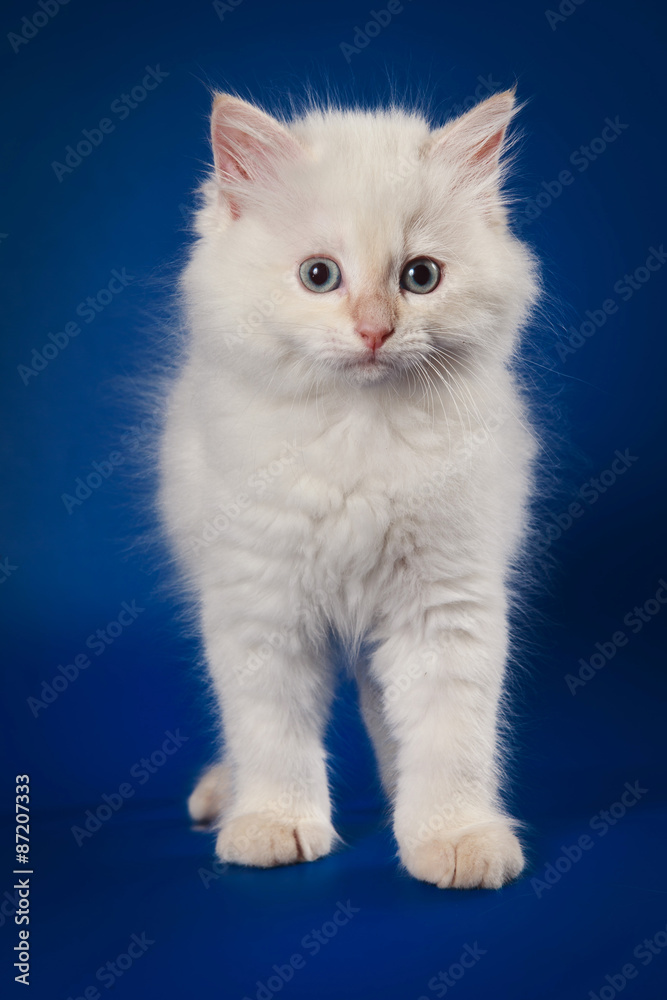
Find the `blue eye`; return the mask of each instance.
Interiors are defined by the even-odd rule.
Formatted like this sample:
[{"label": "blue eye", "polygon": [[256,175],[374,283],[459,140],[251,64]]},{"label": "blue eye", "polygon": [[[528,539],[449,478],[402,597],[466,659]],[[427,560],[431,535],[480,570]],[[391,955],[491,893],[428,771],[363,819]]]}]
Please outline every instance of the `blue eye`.
[{"label": "blue eye", "polygon": [[300,265],[299,274],[302,284],[309,290],[315,292],[328,292],[338,288],[341,282],[341,272],[335,261],[325,257],[312,257],[307,259]]},{"label": "blue eye", "polygon": [[441,274],[440,266],[430,258],[425,257],[413,259],[406,264],[402,272],[400,282],[401,287],[416,294],[423,294],[433,291],[440,282]]}]

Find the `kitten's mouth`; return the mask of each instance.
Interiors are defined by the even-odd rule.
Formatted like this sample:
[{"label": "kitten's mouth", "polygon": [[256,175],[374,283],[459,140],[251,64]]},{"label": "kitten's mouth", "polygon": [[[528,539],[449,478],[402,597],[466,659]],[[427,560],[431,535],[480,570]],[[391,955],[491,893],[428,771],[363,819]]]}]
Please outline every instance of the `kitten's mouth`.
[{"label": "kitten's mouth", "polygon": [[391,362],[386,356],[382,355],[378,352],[368,351],[361,355],[347,360],[345,367],[368,372],[383,372],[387,371],[392,367]]},{"label": "kitten's mouth", "polygon": [[380,349],[375,351],[371,350],[365,351],[336,350],[329,353],[323,360],[340,373],[356,383],[376,382],[386,380],[401,367],[395,354]]},{"label": "kitten's mouth", "polygon": [[382,381],[388,378],[394,370],[395,366],[390,357],[379,351],[370,351],[343,359],[339,362],[346,375],[353,380],[361,383]]}]

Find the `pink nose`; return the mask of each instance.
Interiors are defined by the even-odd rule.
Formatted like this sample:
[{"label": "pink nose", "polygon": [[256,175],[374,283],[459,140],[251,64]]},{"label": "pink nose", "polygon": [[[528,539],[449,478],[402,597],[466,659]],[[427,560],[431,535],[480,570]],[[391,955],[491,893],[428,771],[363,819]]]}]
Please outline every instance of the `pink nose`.
[{"label": "pink nose", "polygon": [[367,323],[357,327],[357,332],[373,353],[393,334],[394,330],[386,327],[373,326]]}]

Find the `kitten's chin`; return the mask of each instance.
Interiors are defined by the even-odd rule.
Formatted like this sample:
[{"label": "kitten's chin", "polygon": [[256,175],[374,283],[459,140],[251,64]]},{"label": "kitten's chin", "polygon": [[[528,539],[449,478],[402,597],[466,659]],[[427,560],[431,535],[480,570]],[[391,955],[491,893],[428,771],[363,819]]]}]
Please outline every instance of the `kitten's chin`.
[{"label": "kitten's chin", "polygon": [[389,380],[396,375],[396,366],[386,357],[365,355],[361,357],[356,357],[337,362],[335,366],[348,382],[359,386],[382,383]]}]

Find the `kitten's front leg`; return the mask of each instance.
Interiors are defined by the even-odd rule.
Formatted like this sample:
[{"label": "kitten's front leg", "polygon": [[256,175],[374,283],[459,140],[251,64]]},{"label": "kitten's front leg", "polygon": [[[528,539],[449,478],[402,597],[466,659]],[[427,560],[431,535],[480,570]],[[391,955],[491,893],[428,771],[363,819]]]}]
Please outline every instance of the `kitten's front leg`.
[{"label": "kitten's front leg", "polygon": [[226,613],[223,625],[210,598],[204,613],[206,652],[222,710],[225,744],[225,762],[231,771],[232,792],[229,810],[224,812],[216,847],[219,857],[226,862],[265,867],[313,860],[330,852],[337,835],[332,825],[325,756],[322,738],[331,696],[331,681],[326,660],[307,644],[297,624],[285,625],[286,617],[276,627],[246,619],[232,623]]},{"label": "kitten's front leg", "polygon": [[498,888],[519,874],[524,865],[522,849],[499,800],[497,716],[506,651],[506,630],[501,599],[491,609],[476,607],[474,602],[458,602],[456,608],[430,609],[424,619],[387,641],[377,650],[372,671],[384,687],[386,720],[397,741],[397,780],[394,804],[394,828],[403,864],[413,876],[445,888]]}]

